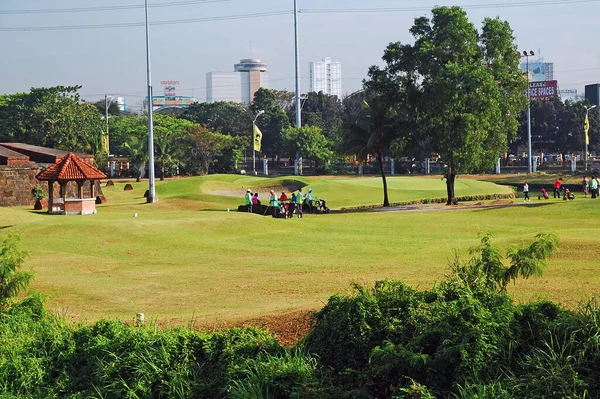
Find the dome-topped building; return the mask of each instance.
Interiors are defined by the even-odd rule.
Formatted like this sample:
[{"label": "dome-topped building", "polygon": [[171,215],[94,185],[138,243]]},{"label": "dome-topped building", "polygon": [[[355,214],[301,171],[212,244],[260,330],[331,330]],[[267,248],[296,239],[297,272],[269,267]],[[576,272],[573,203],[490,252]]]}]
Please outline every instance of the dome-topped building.
[{"label": "dome-topped building", "polygon": [[206,102],[227,101],[249,104],[254,100],[255,93],[261,88],[268,88],[268,83],[267,64],[258,59],[243,59],[238,63],[234,65],[234,72],[208,72],[206,76],[207,86]]}]

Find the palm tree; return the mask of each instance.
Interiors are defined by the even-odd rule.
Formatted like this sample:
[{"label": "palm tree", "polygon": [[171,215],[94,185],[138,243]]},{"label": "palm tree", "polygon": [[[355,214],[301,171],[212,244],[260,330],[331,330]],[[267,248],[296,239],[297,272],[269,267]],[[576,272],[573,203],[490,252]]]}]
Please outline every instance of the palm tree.
[{"label": "palm tree", "polygon": [[160,180],[163,181],[165,174],[165,164],[172,162],[172,151],[174,136],[174,134],[169,130],[158,125],[155,129],[155,133],[154,142],[156,146],[157,154],[157,160],[160,164],[160,168],[161,172]]},{"label": "palm tree", "polygon": [[145,163],[147,162],[148,158],[147,142],[143,139],[136,136],[132,136],[124,143],[124,147],[127,151],[127,154],[131,162],[136,165],[138,171],[138,175],[136,179],[137,183],[141,181],[142,173],[145,168]]},{"label": "palm tree", "polygon": [[387,184],[383,163],[384,155],[389,149],[390,144],[395,137],[394,119],[395,113],[393,109],[386,101],[381,98],[374,98],[367,100],[363,100],[362,113],[354,118],[354,120],[343,124],[342,128],[343,134],[342,149],[346,155],[353,155],[361,162],[366,160],[369,154],[375,155],[383,182],[384,198],[383,206],[388,207],[389,203]]}]

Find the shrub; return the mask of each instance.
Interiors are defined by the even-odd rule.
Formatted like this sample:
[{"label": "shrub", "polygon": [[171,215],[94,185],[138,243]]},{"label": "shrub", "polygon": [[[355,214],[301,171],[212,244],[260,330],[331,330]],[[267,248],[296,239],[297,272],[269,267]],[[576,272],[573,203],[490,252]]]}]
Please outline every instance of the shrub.
[{"label": "shrub", "polygon": [[35,186],[32,190],[32,194],[35,198],[37,200],[43,200],[46,196],[46,194],[43,189],[39,186]]},{"label": "shrub", "polygon": [[18,249],[16,244],[19,240],[19,236],[11,236],[4,240],[0,252],[0,312],[8,307],[11,300],[27,288],[30,282],[33,278],[33,273],[20,270],[28,254]]}]

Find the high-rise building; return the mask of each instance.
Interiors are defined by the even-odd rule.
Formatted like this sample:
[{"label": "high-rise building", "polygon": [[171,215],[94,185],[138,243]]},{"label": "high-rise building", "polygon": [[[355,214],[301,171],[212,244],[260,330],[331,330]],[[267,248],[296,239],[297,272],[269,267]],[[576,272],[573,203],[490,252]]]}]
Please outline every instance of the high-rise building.
[{"label": "high-rise building", "polygon": [[540,58],[539,60],[535,61],[524,62],[521,63],[520,68],[525,71],[529,66],[530,82],[550,81],[554,80],[553,69],[553,63],[545,62]]},{"label": "high-rise building", "polygon": [[309,67],[310,91],[313,92],[322,92],[325,94],[337,96],[340,100],[342,97],[342,78],[341,63],[338,61],[332,61],[331,58],[323,58],[322,61],[310,62]]},{"label": "high-rise building", "polygon": [[260,59],[242,59],[239,63],[234,65],[234,72],[208,72],[206,75],[206,102],[227,101],[249,104],[253,101],[255,93],[261,88],[268,88],[268,83],[267,64],[262,63]]}]

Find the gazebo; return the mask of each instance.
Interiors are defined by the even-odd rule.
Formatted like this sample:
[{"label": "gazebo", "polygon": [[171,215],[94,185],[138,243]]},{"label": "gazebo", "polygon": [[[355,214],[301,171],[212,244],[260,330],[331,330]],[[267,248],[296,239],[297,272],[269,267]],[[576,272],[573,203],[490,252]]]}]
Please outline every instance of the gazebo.
[{"label": "gazebo", "polygon": [[[97,179],[107,178],[105,174],[96,168],[92,166],[73,153],[70,153],[60,160],[37,175],[36,178],[41,181],[48,181],[48,190],[49,194],[48,209],[48,214],[77,214],[79,215],[96,213],[96,206],[95,183]],[[71,181],[77,182],[77,198],[67,198],[67,184]],[[90,188],[91,198],[86,198],[83,197],[85,183],[90,181]],[[58,182],[60,189],[59,198],[54,197],[54,182]]]}]

